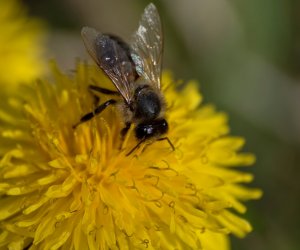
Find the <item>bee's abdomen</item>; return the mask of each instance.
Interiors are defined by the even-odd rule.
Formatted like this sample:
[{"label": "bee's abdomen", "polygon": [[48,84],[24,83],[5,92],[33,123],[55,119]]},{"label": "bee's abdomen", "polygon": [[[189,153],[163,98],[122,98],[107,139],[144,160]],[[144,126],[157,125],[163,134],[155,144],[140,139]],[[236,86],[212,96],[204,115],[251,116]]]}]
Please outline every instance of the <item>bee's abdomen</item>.
[{"label": "bee's abdomen", "polygon": [[114,40],[112,39],[107,35],[104,35],[97,37],[96,44],[96,48],[97,56],[99,60],[103,65],[105,67],[109,68],[113,68],[118,63],[124,62],[125,61],[129,61],[126,51]]}]

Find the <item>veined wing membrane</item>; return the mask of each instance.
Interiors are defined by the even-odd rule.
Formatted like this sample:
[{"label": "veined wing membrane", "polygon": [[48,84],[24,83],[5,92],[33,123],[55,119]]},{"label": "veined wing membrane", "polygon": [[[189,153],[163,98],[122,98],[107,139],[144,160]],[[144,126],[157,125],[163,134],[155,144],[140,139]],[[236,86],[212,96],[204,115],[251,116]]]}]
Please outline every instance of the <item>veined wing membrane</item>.
[{"label": "veined wing membrane", "polygon": [[148,80],[151,85],[159,89],[161,88],[161,78],[162,64],[163,44],[163,40],[162,27],[159,14],[154,4],[150,3],[145,9],[145,10],[140,21],[138,29],[133,36],[132,47],[133,51],[131,56],[135,64],[137,73],[141,76]]},{"label": "veined wing membrane", "polygon": [[120,45],[119,41],[106,34],[102,34],[94,29],[88,27],[84,27],[81,32],[86,49],[97,64],[107,75],[111,79],[115,86],[122,96],[127,104],[130,104],[134,94],[133,83],[135,79],[135,70],[132,64],[130,56],[124,48]]}]

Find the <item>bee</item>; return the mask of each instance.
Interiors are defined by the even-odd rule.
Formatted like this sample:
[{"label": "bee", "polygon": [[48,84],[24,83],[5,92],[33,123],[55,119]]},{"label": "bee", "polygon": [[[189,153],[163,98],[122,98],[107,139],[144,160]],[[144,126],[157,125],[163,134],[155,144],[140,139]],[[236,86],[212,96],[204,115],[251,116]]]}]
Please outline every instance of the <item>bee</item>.
[{"label": "bee", "polygon": [[94,85],[90,85],[90,89],[109,95],[121,95],[121,100],[111,99],[98,106],[94,111],[84,115],[74,127],[93,118],[96,115],[100,113],[107,107],[111,105],[116,105],[123,116],[125,127],[121,132],[124,136],[133,123],[135,126],[135,136],[139,142],[137,145],[129,154],[133,151],[143,142],[150,139],[163,140],[167,140],[174,151],[174,147],[167,137],[161,137],[166,134],[168,130],[168,123],[164,117],[166,107],[166,103],[163,95],[161,91],[161,76],[162,66],[163,40],[162,27],[159,14],[154,4],[150,3],[145,9],[140,20],[138,29],[133,35],[132,42],[128,44],[118,37],[110,34],[103,34],[90,27],[83,27],[81,33],[87,51],[96,63],[112,81],[117,91],[108,90]]}]

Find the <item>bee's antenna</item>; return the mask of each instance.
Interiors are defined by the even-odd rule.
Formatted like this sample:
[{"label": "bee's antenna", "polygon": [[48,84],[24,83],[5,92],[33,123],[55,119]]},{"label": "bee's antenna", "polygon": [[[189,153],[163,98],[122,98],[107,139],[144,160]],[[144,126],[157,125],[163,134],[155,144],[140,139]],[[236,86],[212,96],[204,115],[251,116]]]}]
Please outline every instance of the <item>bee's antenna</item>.
[{"label": "bee's antenna", "polygon": [[142,152],[144,152],[148,146],[149,146],[155,142],[157,141],[161,141],[166,140],[169,144],[172,149],[172,151],[175,151],[175,147],[171,141],[168,137],[162,137],[164,138],[159,138],[154,141],[151,142],[151,144],[148,144],[144,147]]},{"label": "bee's antenna", "polygon": [[128,156],[132,153],[144,142],[145,142],[146,138],[143,138],[142,140],[138,142],[136,146],[129,151],[130,152],[125,155]]},{"label": "bee's antenna", "polygon": [[175,150],[175,148],[173,144],[168,137],[162,137],[164,138],[160,138],[156,140],[159,141],[167,140],[167,141],[171,147],[174,152]]}]

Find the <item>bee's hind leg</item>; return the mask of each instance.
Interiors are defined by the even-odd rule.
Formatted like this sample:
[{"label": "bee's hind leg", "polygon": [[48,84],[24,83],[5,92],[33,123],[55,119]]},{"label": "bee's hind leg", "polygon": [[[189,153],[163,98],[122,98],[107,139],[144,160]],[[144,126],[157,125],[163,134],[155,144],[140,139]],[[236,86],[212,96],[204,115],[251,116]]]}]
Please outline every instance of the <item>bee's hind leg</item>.
[{"label": "bee's hind leg", "polygon": [[117,103],[117,101],[113,99],[111,99],[103,103],[97,107],[95,109],[93,112],[90,112],[81,117],[80,121],[77,124],[73,125],[74,130],[80,124],[90,120],[98,114],[102,112],[104,109],[110,105],[113,105]]}]

